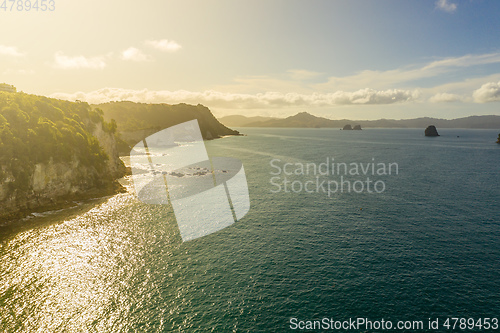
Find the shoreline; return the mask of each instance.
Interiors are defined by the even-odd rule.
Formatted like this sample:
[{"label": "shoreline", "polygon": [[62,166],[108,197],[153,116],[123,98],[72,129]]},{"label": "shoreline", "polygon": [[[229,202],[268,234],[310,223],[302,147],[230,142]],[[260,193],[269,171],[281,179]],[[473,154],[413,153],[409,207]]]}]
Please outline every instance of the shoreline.
[{"label": "shoreline", "polygon": [[[124,193],[128,192],[125,186],[124,186],[118,181],[121,179],[132,174],[129,161],[126,159],[131,155],[127,154],[120,154],[119,157],[124,163],[126,169],[124,173],[121,177],[115,179],[111,182],[103,185],[102,187],[89,189],[83,192],[76,193],[71,195],[66,195],[49,199],[51,202],[47,204],[44,204],[32,209],[20,208],[18,211],[3,215],[0,215],[0,228],[9,226],[20,220],[28,217],[34,213],[39,214],[45,213],[50,211],[73,208],[78,206],[75,202],[102,198],[108,196],[112,196],[120,193]],[[203,141],[210,141],[235,136],[246,136],[246,134],[238,133],[239,134],[234,134],[219,136],[210,139],[206,139]]]},{"label": "shoreline", "polygon": [[[50,211],[73,208],[79,206],[74,202],[84,201],[101,198],[127,192],[127,190],[124,186],[120,184],[119,179],[116,179],[102,187],[89,189],[89,190],[82,192],[50,199],[53,203],[42,205],[32,209],[20,209],[19,211],[5,215],[0,216],[0,222],[2,227],[8,226],[35,213],[40,214]],[[129,170],[127,167],[127,174],[120,178],[120,179],[128,175]]]}]

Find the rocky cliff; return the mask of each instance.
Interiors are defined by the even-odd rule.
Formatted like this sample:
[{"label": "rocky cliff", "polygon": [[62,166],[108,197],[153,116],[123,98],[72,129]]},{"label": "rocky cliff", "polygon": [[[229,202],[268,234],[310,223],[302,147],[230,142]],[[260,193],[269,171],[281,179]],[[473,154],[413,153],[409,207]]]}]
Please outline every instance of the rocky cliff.
[{"label": "rocky cliff", "polygon": [[93,133],[108,156],[105,169],[99,169],[94,166],[84,165],[76,154],[70,161],[56,162],[52,157],[46,162],[35,164],[30,174],[26,190],[18,189],[11,186],[16,180],[11,170],[3,165],[2,172],[4,176],[3,182],[0,182],[0,201],[1,205],[0,219],[7,219],[24,215],[28,212],[55,208],[55,207],[72,205],[74,200],[80,200],[95,196],[116,193],[117,185],[112,181],[125,175],[125,167],[119,158],[116,146],[116,140],[113,134],[104,132],[100,123]]},{"label": "rocky cliff", "polygon": [[96,137],[99,142],[100,147],[102,148],[108,157],[107,162],[107,166],[111,175],[114,179],[122,177],[125,171],[125,167],[123,163],[119,158],[119,154],[116,136],[112,133],[106,132],[103,128],[103,123],[101,122],[97,124],[92,132],[93,136]]},{"label": "rocky cliff", "polygon": [[73,103],[18,93],[0,93],[0,219],[9,219],[24,215],[28,212],[49,209],[59,206],[73,205],[73,201],[115,192],[118,187],[114,180],[125,175],[125,168],[118,156],[114,125],[103,121],[101,112],[91,109],[87,103]]}]

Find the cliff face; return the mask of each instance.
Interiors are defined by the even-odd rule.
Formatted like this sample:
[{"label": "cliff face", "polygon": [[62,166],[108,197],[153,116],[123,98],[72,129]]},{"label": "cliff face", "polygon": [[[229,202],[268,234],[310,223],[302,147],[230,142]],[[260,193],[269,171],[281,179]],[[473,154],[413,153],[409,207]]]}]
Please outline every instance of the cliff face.
[{"label": "cliff face", "polygon": [[89,190],[94,190],[93,194],[111,193],[113,180],[125,175],[125,167],[119,158],[116,146],[116,139],[114,135],[103,130],[101,122],[95,126],[93,134],[98,140],[100,145],[108,157],[105,170],[98,170],[95,166],[84,165],[76,155],[69,161],[63,162],[55,162],[52,158],[47,162],[35,164],[30,176],[27,191],[11,188],[15,180],[12,170],[4,166],[1,169],[4,176],[0,186],[0,200],[1,206],[0,219],[12,218],[25,212],[53,206],[70,204],[72,200],[77,200],[85,197]]},{"label": "cliff face", "polygon": [[12,173],[7,170],[3,170],[7,175],[7,179],[0,186],[0,200],[2,204],[1,218],[5,218],[14,217],[19,213],[57,204],[65,200],[76,199],[78,195],[89,189],[101,185],[96,182],[97,176],[94,169],[86,167],[80,167],[78,159],[74,159],[71,163],[56,163],[51,160],[49,162],[36,164],[30,180],[28,193],[20,190],[11,188],[11,184],[14,180]]},{"label": "cliff face", "polygon": [[116,126],[114,122],[105,122],[101,110],[94,110],[86,103],[79,102],[75,103],[20,93],[0,92],[0,219],[7,219],[22,215],[29,211],[52,209],[56,206],[71,204],[72,201],[111,193],[118,188],[114,180],[125,175],[125,167],[118,156],[117,145],[115,134]]},{"label": "cliff face", "polygon": [[113,179],[119,178],[123,176],[125,172],[125,167],[123,163],[119,158],[119,154],[117,144],[117,140],[114,134],[104,131],[102,123],[98,123],[92,133],[94,137],[96,137],[101,147],[108,156],[107,167]]}]

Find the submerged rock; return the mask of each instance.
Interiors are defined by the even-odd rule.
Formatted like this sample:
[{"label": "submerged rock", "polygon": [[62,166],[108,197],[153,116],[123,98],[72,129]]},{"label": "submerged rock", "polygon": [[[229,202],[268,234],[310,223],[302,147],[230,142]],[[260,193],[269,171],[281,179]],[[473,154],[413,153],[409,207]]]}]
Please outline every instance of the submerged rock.
[{"label": "submerged rock", "polygon": [[429,125],[425,130],[425,136],[429,136],[434,137],[439,136],[439,135],[435,126],[433,125]]}]

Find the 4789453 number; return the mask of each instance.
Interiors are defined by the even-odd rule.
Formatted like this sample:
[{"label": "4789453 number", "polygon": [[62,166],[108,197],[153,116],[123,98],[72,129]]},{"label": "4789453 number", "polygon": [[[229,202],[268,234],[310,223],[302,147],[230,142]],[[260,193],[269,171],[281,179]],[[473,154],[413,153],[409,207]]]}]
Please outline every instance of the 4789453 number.
[{"label": "4789453 number", "polygon": [[464,330],[468,329],[470,330],[474,329],[485,330],[497,330],[499,327],[499,322],[498,318],[481,318],[477,319],[473,318],[448,318],[443,322],[443,327],[447,329],[451,329],[455,330],[457,329]]},{"label": "4789453 number", "polygon": [[50,11],[55,11],[55,0],[0,0],[1,5],[0,6],[0,11],[43,11],[41,12]]}]

